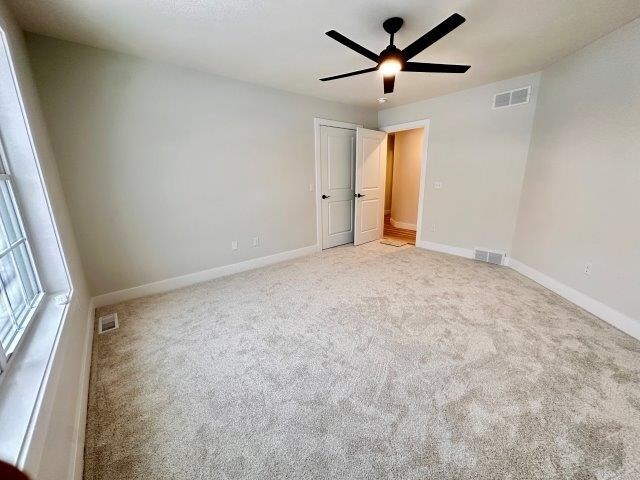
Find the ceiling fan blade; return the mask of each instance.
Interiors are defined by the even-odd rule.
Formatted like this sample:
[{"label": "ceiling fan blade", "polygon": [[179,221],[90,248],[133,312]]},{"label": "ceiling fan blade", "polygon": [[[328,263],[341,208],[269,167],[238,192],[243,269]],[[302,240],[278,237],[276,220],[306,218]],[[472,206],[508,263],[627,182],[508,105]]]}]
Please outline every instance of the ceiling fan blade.
[{"label": "ceiling fan blade", "polygon": [[446,73],[465,73],[470,67],[470,65],[437,64],[431,63],[406,62],[403,68],[403,71],[412,72],[423,72]]},{"label": "ceiling fan blade", "polygon": [[444,21],[402,50],[403,55],[405,60],[409,60],[446,35],[465,22],[465,18],[457,13],[454,13]]},{"label": "ceiling fan blade", "polygon": [[328,36],[351,49],[377,63],[378,63],[380,59],[378,55],[373,52],[349,39],[341,34],[334,30],[331,30],[325,33]]},{"label": "ceiling fan blade", "polygon": [[351,72],[333,76],[329,77],[322,78],[319,80],[324,81],[326,81],[333,80],[346,77],[358,75],[365,73],[372,72],[377,70],[377,67],[372,67],[365,69]]},{"label": "ceiling fan blade", "polygon": [[393,76],[387,76],[383,77],[384,88],[384,92],[385,94],[392,93],[394,89],[395,75]]}]

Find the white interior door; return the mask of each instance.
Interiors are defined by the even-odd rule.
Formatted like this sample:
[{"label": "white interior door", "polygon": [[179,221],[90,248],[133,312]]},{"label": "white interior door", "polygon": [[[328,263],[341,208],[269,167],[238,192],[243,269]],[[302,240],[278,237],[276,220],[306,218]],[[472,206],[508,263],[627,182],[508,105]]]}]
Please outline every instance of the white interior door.
[{"label": "white interior door", "polygon": [[384,201],[386,166],[386,133],[362,128],[358,128],[356,135],[356,170],[355,235],[354,243],[357,245],[382,238],[384,225]]},{"label": "white interior door", "polygon": [[354,242],[354,199],[356,134],[355,130],[325,126],[320,126],[320,133],[321,185],[322,205],[322,247],[323,249]]}]

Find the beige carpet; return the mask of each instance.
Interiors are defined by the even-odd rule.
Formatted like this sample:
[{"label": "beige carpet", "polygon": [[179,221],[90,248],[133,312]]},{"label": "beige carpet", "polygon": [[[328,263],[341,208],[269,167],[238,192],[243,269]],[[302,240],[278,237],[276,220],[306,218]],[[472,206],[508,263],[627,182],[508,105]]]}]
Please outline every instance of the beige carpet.
[{"label": "beige carpet", "polygon": [[120,330],[94,338],[84,478],[101,479],[634,479],[640,479],[640,343],[511,270],[409,247],[397,248],[376,243],[358,247],[346,246],[292,261],[100,310],[119,312]]}]

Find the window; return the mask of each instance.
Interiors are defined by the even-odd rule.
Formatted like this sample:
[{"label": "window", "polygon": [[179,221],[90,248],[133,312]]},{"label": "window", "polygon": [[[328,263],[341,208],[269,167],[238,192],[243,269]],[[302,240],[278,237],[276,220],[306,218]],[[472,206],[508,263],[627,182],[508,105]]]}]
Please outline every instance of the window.
[{"label": "window", "polygon": [[[73,284],[47,192],[45,164],[55,160],[47,154],[42,161],[38,156],[37,139],[32,134],[18,75],[13,64],[9,39],[15,39],[20,50],[22,43],[17,29],[9,35],[3,30],[4,19],[0,13],[0,457],[25,470],[27,461],[35,467],[40,458],[40,441],[46,436],[50,422],[44,409],[48,404],[46,398],[53,400],[61,395],[58,382],[49,366],[56,362],[65,362],[63,368],[82,368],[65,355],[63,335],[74,335],[64,326],[72,311]],[[68,325],[81,337],[86,328],[84,321],[76,321]],[[37,107],[36,91],[29,89],[25,99]],[[26,62],[26,52],[22,51],[20,56]]]},{"label": "window", "polygon": [[0,371],[5,370],[8,357],[14,351],[34,312],[41,297],[42,290],[33,261],[27,237],[21,220],[18,206],[12,189],[11,176],[8,170],[4,148],[0,141],[0,282]]}]

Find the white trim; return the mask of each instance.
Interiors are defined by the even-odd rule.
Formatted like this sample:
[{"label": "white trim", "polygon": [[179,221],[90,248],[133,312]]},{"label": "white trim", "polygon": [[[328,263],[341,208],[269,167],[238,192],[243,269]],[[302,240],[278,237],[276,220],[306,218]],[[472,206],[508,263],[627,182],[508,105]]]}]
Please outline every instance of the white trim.
[{"label": "white trim", "polygon": [[88,403],[89,385],[90,373],[95,315],[94,302],[92,298],[89,303],[88,320],[87,331],[85,335],[82,362],[82,367],[80,377],[80,388],[78,392],[76,418],[75,422],[76,428],[76,433],[75,448],[72,452],[72,460],[70,464],[71,471],[67,478],[75,480],[82,480],[84,463],[84,452]]},{"label": "white trim", "polygon": [[62,335],[68,320],[68,305],[59,305],[54,301],[55,295],[49,295],[42,302],[41,310],[31,324],[27,340],[20,350],[20,355],[11,357],[9,367],[3,374],[0,404],[0,423],[3,427],[0,444],[0,455],[4,461],[11,463],[24,470],[35,471],[41,458],[46,430],[36,430],[36,425],[40,422],[48,426],[52,408],[51,397],[46,395],[49,390],[56,392],[58,377],[56,362]]},{"label": "white trim", "polygon": [[401,131],[411,130],[415,129],[422,128],[429,125],[430,119],[423,119],[420,120],[398,124],[388,125],[390,126],[381,127],[381,131],[388,133],[393,133]]},{"label": "white trim", "polygon": [[391,218],[390,217],[390,222],[394,227],[399,228],[405,229],[412,230],[416,231],[418,225],[414,224],[405,222],[396,221],[395,219]]},{"label": "white trim", "polygon": [[126,289],[95,296],[92,300],[95,308],[110,305],[137,298],[162,293],[225,276],[249,270],[312,254],[320,250],[320,246],[316,244],[294,250],[286,251],[267,256],[250,259],[240,262],[167,279]]},{"label": "white trim", "polygon": [[474,257],[474,253],[472,249],[468,249],[442,244],[426,241],[416,241],[416,247],[434,251],[458,256],[466,258],[473,259]]},{"label": "white trim", "polygon": [[420,183],[417,218],[415,227],[416,233],[416,245],[421,242],[422,234],[422,222],[423,216],[426,175],[428,156],[428,140],[430,132],[430,119],[424,119],[416,121],[391,125],[380,128],[383,132],[392,133],[420,128],[424,129],[422,158],[420,176]]},{"label": "white trim", "polygon": [[[74,287],[64,250],[63,243],[58,228],[42,168],[40,158],[33,135],[31,125],[28,116],[28,112],[23,97],[22,89],[15,68],[11,45],[4,29],[0,28],[0,40],[7,57],[12,81],[18,100],[21,115],[29,141],[38,178],[38,185],[42,190],[44,199],[46,203],[46,208],[54,235],[60,259],[65,271],[65,278],[67,281],[69,293],[69,301],[73,297]],[[47,291],[40,283],[40,272],[38,266],[34,260],[36,273],[35,274],[41,291]],[[33,238],[25,225],[21,225],[27,238]],[[8,165],[5,165],[8,174],[9,172]]]},{"label": "white trim", "polygon": [[[0,400],[0,448],[3,459],[23,470],[37,471],[40,462],[56,396],[59,392],[57,383],[60,375],[59,366],[66,358],[61,348],[64,333],[68,327],[69,304],[61,305],[55,300],[56,292],[64,291],[70,302],[74,294],[74,287],[43,169],[40,154],[33,134],[30,118],[31,111],[27,108],[23,96],[22,83],[16,71],[13,40],[9,40],[9,33],[0,25],[0,49],[6,53],[11,78],[17,98],[17,105],[20,117],[15,121],[23,124],[27,142],[19,142],[28,154],[24,162],[33,173],[21,179],[14,177],[11,193],[19,210],[18,218],[23,232],[33,243],[26,242],[27,250],[34,264],[34,273],[40,291],[46,293],[40,309],[28,326],[29,331],[24,333],[24,343],[11,355],[10,364],[2,375],[3,388]],[[33,235],[33,225],[25,224],[26,218],[34,215],[22,215],[34,209],[39,220],[46,223],[47,236]],[[54,284],[42,284],[44,270],[55,270],[62,278]],[[34,196],[36,191],[42,193],[42,201],[26,201]],[[11,422],[7,422],[2,416],[4,410],[10,410]],[[50,254],[55,263],[39,261]]]},{"label": "white trim", "polygon": [[[504,266],[514,270],[587,311],[625,333],[640,340],[640,322],[589,296],[553,278],[548,276],[513,258],[506,257]],[[430,242],[422,241],[416,243],[416,247],[473,259],[473,250]]]},{"label": "white trim", "polygon": [[618,329],[635,338],[640,340],[640,322],[624,314],[585,294],[574,289],[563,283],[540,272],[517,260],[511,258],[510,263],[511,268],[541,285],[596,316]]},{"label": "white trim", "polygon": [[314,120],[314,139],[315,173],[315,192],[314,192],[316,216],[316,227],[317,231],[316,240],[317,245],[322,249],[322,213],[321,194],[322,196],[320,153],[320,127],[325,126],[355,130],[364,125],[352,123],[331,120],[316,117]]}]

